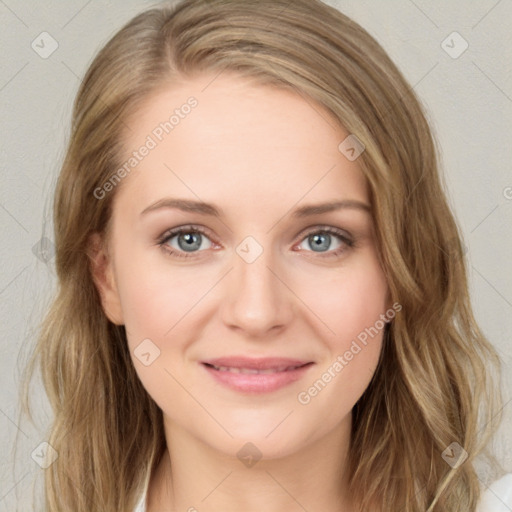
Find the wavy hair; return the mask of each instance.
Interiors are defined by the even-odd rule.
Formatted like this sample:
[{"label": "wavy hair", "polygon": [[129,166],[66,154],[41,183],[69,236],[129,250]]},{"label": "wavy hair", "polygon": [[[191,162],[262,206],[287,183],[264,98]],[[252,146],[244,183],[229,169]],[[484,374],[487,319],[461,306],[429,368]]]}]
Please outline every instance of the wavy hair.
[{"label": "wavy hair", "polygon": [[[477,325],[471,308],[461,236],[447,199],[446,186],[439,172],[438,153],[425,111],[407,81],[377,41],[349,17],[318,0],[188,0],[147,10],[133,18],[101,49],[86,72],[74,104],[70,139],[55,191],[53,216],[58,290],[40,328],[40,333],[24,377],[23,408],[30,414],[29,385],[37,363],[55,416],[48,432],[48,440],[60,457],[45,471],[45,507],[50,512],[132,511],[141,494],[147,474],[157,466],[165,449],[162,412],[143,387],[131,361],[124,328],[108,321],[91,275],[89,243],[92,232],[107,236],[116,189],[98,201],[93,192],[113,176],[123,161],[123,137],[126,119],[137,113],[138,106],[153,93],[197,74],[229,72],[254,80],[258,85],[289,89],[311,103],[323,106],[343,128],[358,138],[366,148],[357,161],[369,184],[379,255],[393,299],[403,306],[387,330],[378,366],[370,384],[354,408],[349,460],[351,489],[359,512],[374,508],[380,512],[418,512],[475,511],[481,490],[475,464],[477,455],[487,453],[487,444],[496,428],[502,397],[493,376],[500,375],[500,359]],[[467,451],[468,460],[453,469],[441,455],[455,441]]]}]

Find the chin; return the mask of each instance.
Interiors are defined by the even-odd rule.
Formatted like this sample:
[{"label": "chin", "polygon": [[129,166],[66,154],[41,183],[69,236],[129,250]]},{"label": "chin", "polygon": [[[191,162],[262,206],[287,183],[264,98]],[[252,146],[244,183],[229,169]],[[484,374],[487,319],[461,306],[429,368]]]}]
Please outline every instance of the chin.
[{"label": "chin", "polygon": [[247,422],[236,424],[232,423],[227,429],[233,437],[220,433],[213,438],[204,437],[204,430],[201,434],[205,443],[209,444],[212,448],[229,456],[243,457],[244,453],[268,460],[286,457],[301,451],[313,438],[315,430],[312,425],[310,430],[304,425],[297,422],[297,417],[292,421],[293,413],[284,420],[287,414],[282,414],[278,420],[268,418],[264,420],[261,417],[259,422]]},{"label": "chin", "polygon": [[[304,447],[305,439],[292,439],[286,436],[284,438],[276,437],[277,438],[265,437],[267,435],[262,433],[259,436],[255,435],[237,435],[227,441],[221,440],[212,447],[230,457],[235,457],[250,468],[251,464],[250,461],[276,460],[293,455],[298,452]],[[247,465],[245,461],[249,461]]]}]

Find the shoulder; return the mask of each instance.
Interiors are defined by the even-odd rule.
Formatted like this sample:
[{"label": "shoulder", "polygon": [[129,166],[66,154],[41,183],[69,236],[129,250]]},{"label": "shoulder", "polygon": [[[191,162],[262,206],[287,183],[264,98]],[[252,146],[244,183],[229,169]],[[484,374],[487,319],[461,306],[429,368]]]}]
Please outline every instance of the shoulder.
[{"label": "shoulder", "polygon": [[504,476],[489,486],[482,495],[481,500],[477,509],[477,512],[510,512],[512,509],[512,472]]}]

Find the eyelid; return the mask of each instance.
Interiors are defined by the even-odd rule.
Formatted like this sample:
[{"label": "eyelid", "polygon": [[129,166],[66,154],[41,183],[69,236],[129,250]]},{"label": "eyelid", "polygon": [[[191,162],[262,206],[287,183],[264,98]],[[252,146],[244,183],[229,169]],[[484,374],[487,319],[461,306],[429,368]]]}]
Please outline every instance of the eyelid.
[{"label": "eyelid", "polygon": [[[212,241],[212,244],[220,245],[215,241],[215,238],[211,236],[209,230],[199,225],[189,224],[187,225],[177,226],[173,228],[168,229],[161,235],[156,240],[157,244],[163,248],[166,243],[171,239],[178,235],[184,233],[193,232],[197,232],[203,235]],[[168,253],[173,253],[188,254],[183,251],[177,251],[174,249],[164,249]],[[203,252],[202,250],[197,252]]]},{"label": "eyelid", "polygon": [[[298,237],[298,241],[294,244],[294,247],[301,244],[308,236],[319,233],[326,233],[337,237],[348,247],[341,249],[330,250],[323,253],[315,253],[315,251],[300,251],[316,254],[318,257],[325,258],[338,256],[342,252],[356,246],[357,239],[346,230],[332,226],[315,224],[302,230],[294,239]],[[201,234],[208,238],[213,244],[220,245],[210,234],[209,230],[201,225],[187,224],[188,225],[177,226],[167,230],[157,238],[157,243],[168,255],[186,258],[192,258],[205,250],[188,253],[185,251],[179,251],[166,245],[169,240],[180,234],[190,232],[196,232]]]},{"label": "eyelid", "polygon": [[341,254],[350,249],[358,246],[358,242],[357,238],[347,231],[330,225],[314,225],[314,226],[307,228],[300,233],[299,243],[294,246],[301,244],[308,237],[314,234],[321,233],[326,233],[330,235],[333,235],[339,239],[347,247],[343,247],[336,249],[332,249],[323,253],[321,252],[316,253],[315,251],[300,251],[312,254],[316,257],[323,258],[335,258],[341,256]]},{"label": "eyelid", "polygon": [[353,241],[354,237],[349,231],[329,225],[316,224],[301,231],[297,236],[301,241],[307,236],[321,232],[325,232],[339,236],[347,239]]}]

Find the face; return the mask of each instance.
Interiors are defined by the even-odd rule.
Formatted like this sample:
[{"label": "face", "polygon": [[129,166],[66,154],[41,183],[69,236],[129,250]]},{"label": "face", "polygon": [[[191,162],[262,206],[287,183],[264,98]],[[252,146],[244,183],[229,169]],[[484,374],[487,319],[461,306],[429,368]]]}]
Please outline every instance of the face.
[{"label": "face", "polygon": [[[337,126],[322,107],[285,90],[258,85],[225,73],[215,78],[202,75],[150,97],[128,123],[131,129],[124,143],[127,161],[137,151],[137,161],[115,191],[109,259],[101,286],[104,309],[111,320],[126,327],[131,356],[141,382],[163,412],[166,429],[183,432],[221,452],[233,455],[249,440],[268,458],[287,455],[342,428],[351,419],[351,410],[368,385],[377,366],[383,337],[383,314],[389,309],[388,288],[378,259],[366,181],[356,161],[349,161],[337,147],[349,134]],[[342,201],[338,209],[314,209],[309,207]],[[178,108],[171,130],[165,123]]]}]

